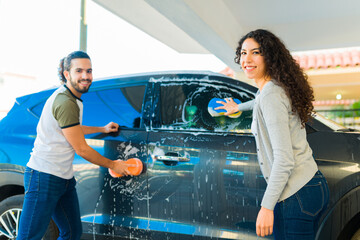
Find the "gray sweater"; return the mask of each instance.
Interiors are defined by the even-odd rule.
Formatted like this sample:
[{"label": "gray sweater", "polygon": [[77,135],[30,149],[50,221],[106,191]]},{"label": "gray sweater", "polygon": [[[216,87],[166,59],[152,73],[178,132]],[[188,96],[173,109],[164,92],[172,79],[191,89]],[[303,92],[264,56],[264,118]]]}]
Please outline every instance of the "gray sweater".
[{"label": "gray sweater", "polygon": [[257,93],[255,100],[239,105],[239,110],[243,111],[253,109],[253,119],[251,129],[256,141],[259,164],[263,175],[268,185],[264,194],[261,205],[268,209],[273,210],[277,202],[284,200],[294,194],[304,186],[314,175],[318,169],[316,164],[312,155],[312,151],[307,141],[305,128],[302,128],[300,119],[298,115],[292,113],[290,101],[283,89],[272,81],[270,81],[263,87],[262,91]]}]

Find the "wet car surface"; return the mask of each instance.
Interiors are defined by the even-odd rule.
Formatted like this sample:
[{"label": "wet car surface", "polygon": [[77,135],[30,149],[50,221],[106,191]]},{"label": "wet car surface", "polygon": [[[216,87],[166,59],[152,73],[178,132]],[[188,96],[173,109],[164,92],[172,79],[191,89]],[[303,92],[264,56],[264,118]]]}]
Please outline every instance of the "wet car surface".
[{"label": "wet car surface", "polygon": [[[83,226],[83,239],[256,239],[255,222],[266,184],[258,165],[255,142],[250,130],[252,111],[244,112],[238,118],[220,117],[211,117],[207,110],[207,104],[213,98],[234,97],[244,102],[254,99],[257,89],[242,82],[211,72],[161,72],[121,76],[94,81],[90,91],[82,96],[84,107],[83,125],[100,126],[112,121],[119,123],[121,130],[116,134],[94,134],[86,136],[88,144],[105,156],[111,159],[139,158],[145,165],[144,173],[135,177],[112,178],[106,169],[92,164],[77,156],[73,160]],[[322,217],[318,232],[318,239],[348,239],[340,237],[352,236],[359,226],[360,218],[360,198],[358,198],[360,181],[360,133],[350,131],[317,116],[307,126],[308,138],[319,167],[329,183],[331,198],[328,208]],[[18,98],[11,112],[0,123],[0,211],[3,202],[14,196],[23,195],[22,175],[36,136],[36,125],[44,103],[54,89]],[[6,236],[4,228],[0,223],[0,238]]]}]

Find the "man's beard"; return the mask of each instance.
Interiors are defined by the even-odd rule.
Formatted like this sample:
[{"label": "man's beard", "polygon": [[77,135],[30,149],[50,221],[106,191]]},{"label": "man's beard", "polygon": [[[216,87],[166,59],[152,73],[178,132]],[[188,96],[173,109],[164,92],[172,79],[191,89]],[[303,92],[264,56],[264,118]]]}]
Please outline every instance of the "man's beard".
[{"label": "man's beard", "polygon": [[73,88],[80,93],[84,93],[88,92],[89,88],[90,88],[91,84],[86,88],[81,89],[79,86],[80,82],[82,81],[86,81],[91,82],[91,80],[87,79],[83,79],[75,81],[72,80],[71,75],[70,77],[70,82]]}]

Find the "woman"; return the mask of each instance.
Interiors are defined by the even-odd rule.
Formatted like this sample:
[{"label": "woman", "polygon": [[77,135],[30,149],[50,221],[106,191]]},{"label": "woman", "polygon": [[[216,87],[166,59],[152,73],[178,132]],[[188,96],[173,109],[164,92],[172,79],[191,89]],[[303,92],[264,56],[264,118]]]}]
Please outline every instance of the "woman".
[{"label": "woman", "polygon": [[256,223],[256,234],[262,237],[274,233],[275,239],[314,239],[316,234],[318,218],[328,203],[328,187],[325,179],[318,169],[306,138],[305,123],[310,119],[313,108],[312,102],[314,98],[312,89],[309,85],[307,78],[279,38],[267,30],[260,29],[248,33],[240,40],[236,53],[235,63],[240,64],[247,77],[254,80],[259,90],[254,101],[238,105],[231,99],[221,102],[224,106],[217,108],[227,110],[226,116],[241,110],[253,109],[253,120],[251,128],[255,137],[260,167],[267,184]]}]

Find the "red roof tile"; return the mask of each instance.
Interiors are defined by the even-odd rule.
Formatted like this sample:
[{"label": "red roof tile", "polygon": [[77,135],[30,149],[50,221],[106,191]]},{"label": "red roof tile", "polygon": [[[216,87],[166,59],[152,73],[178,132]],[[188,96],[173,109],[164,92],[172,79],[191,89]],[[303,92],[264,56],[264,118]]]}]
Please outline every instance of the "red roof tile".
[{"label": "red roof tile", "polygon": [[327,52],[315,54],[314,53],[294,54],[293,56],[294,58],[304,70],[313,69],[317,69],[322,68],[322,69],[338,67],[352,67],[360,65],[360,50],[355,49],[353,50],[338,51],[332,52]]},{"label": "red roof tile", "polygon": [[315,106],[325,106],[342,105],[351,105],[357,101],[358,100],[352,99],[342,99],[340,100],[322,100],[314,101],[313,104]]}]

